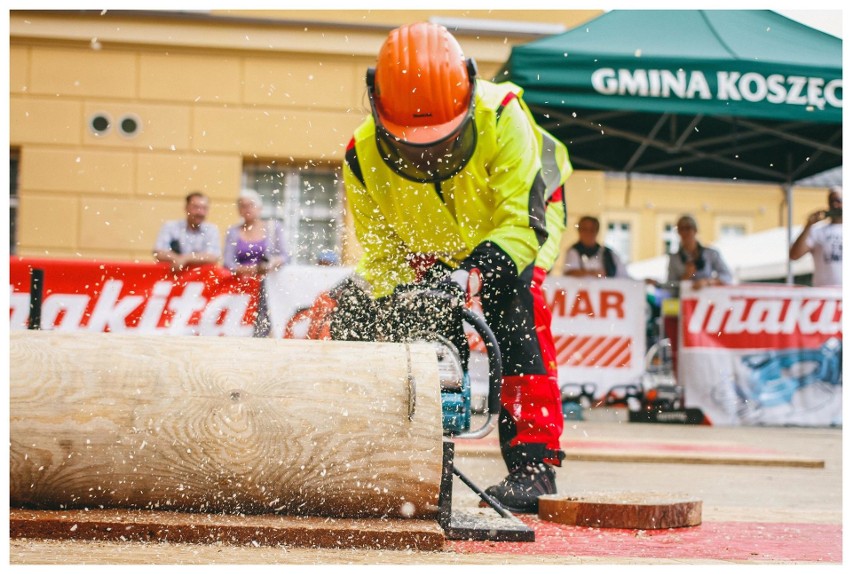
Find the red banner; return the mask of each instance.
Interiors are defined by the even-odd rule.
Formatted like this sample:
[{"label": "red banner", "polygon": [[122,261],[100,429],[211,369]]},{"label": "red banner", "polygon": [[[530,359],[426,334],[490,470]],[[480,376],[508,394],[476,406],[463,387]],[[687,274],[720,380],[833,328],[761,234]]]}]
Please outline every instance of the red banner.
[{"label": "red banner", "polygon": [[817,288],[776,285],[742,285],[701,288],[698,292],[682,287],[680,305],[680,345],[677,364],[678,379],[684,386],[685,406],[701,409],[706,419],[717,425],[790,425],[819,426],[842,425],[842,293],[840,288]]},{"label": "red banner", "polygon": [[259,281],[254,278],[236,277],[220,266],[208,265],[175,274],[167,264],[62,260],[12,257],[10,261],[10,329],[26,329],[29,315],[31,269],[44,270],[41,328],[47,330],[83,330],[101,332],[131,331],[180,335],[226,335],[251,336],[258,305]]},{"label": "red banner", "polygon": [[766,349],[812,347],[818,346],[830,337],[841,337],[842,302],[838,291],[826,292],[772,286],[754,294],[748,289],[716,290],[713,297],[682,298],[681,305],[683,336],[683,347],[746,349]]}]

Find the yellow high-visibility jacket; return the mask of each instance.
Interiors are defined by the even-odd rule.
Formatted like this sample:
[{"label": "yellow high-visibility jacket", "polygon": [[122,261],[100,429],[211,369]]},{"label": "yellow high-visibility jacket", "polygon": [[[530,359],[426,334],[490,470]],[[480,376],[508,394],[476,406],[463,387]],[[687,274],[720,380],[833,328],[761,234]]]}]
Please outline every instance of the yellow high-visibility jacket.
[{"label": "yellow high-visibility jacket", "polygon": [[380,157],[376,142],[374,120],[370,116],[357,128],[347,150],[343,171],[348,207],[353,217],[356,235],[364,251],[355,271],[372,286],[372,297],[388,296],[397,285],[414,282],[415,273],[409,264],[410,257],[419,255],[435,257],[452,267],[479,268],[486,279],[517,276],[533,262],[549,270],[556,258],[565,221],[564,194],[558,193],[560,201],[548,204],[547,200],[565,181],[572,171],[565,146],[539,127],[520,97],[523,89],[509,82],[497,84],[478,79],[476,85],[475,116],[477,143],[471,159],[458,174],[438,184],[414,182],[395,173]]}]

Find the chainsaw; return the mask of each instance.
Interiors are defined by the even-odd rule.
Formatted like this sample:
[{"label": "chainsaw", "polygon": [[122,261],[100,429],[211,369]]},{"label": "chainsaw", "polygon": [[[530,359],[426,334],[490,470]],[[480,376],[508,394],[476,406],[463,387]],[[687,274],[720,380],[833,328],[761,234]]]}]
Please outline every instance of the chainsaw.
[{"label": "chainsaw", "polygon": [[[443,290],[427,287],[415,287],[395,293],[389,303],[390,313],[386,324],[391,325],[391,333],[389,339],[398,342],[423,342],[433,345],[437,356],[442,408],[442,427],[445,436],[463,439],[470,438],[481,438],[489,434],[497,425],[501,404],[502,366],[499,345],[493,332],[483,317],[466,306],[459,307],[450,301],[450,297]],[[476,429],[471,429],[472,417],[471,352],[465,331],[471,331],[482,340],[486,352],[488,368],[488,398],[486,402],[484,423]]]},{"label": "chainsaw", "polygon": [[[454,459],[454,439],[482,439],[497,427],[501,408],[502,366],[499,345],[493,332],[483,317],[465,305],[460,305],[443,289],[415,285],[396,291],[389,301],[390,319],[384,324],[393,326],[391,339],[400,342],[420,342],[434,345],[438,361],[444,442],[444,462],[439,503],[439,521],[448,539],[520,541],[535,541],[535,532],[515,517],[494,498],[479,487],[456,466]],[[484,345],[488,364],[488,396],[485,409],[486,421],[476,429],[471,429],[471,349],[465,328],[478,335]],[[460,481],[478,495],[484,505],[492,508],[500,517],[491,519],[452,508],[452,489],[453,477],[457,477]]]}]

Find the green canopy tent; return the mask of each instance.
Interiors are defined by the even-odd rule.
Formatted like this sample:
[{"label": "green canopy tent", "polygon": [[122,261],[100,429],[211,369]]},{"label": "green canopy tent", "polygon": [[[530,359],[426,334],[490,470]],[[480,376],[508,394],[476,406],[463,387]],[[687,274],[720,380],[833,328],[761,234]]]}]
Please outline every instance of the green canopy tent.
[{"label": "green canopy tent", "polygon": [[524,88],[524,97],[542,126],[567,144],[575,167],[607,171],[778,182],[786,187],[789,220],[792,183],[842,164],[842,85],[841,40],[768,11],[690,10],[615,10],[564,33],[514,47],[498,80],[510,80]]}]

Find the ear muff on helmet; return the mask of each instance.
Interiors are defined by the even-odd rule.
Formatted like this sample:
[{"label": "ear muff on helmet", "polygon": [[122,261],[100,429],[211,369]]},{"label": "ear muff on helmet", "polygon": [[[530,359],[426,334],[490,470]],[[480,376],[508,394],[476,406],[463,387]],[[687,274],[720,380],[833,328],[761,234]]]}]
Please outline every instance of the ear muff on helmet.
[{"label": "ear muff on helmet", "polygon": [[438,182],[448,179],[461,171],[470,159],[476,146],[477,133],[474,118],[477,66],[472,58],[464,59],[459,44],[444,27],[426,23],[418,23],[392,31],[379,53],[377,67],[368,69],[366,79],[371,109],[376,127],[376,141],[382,158],[389,167],[402,176],[417,182]]}]

